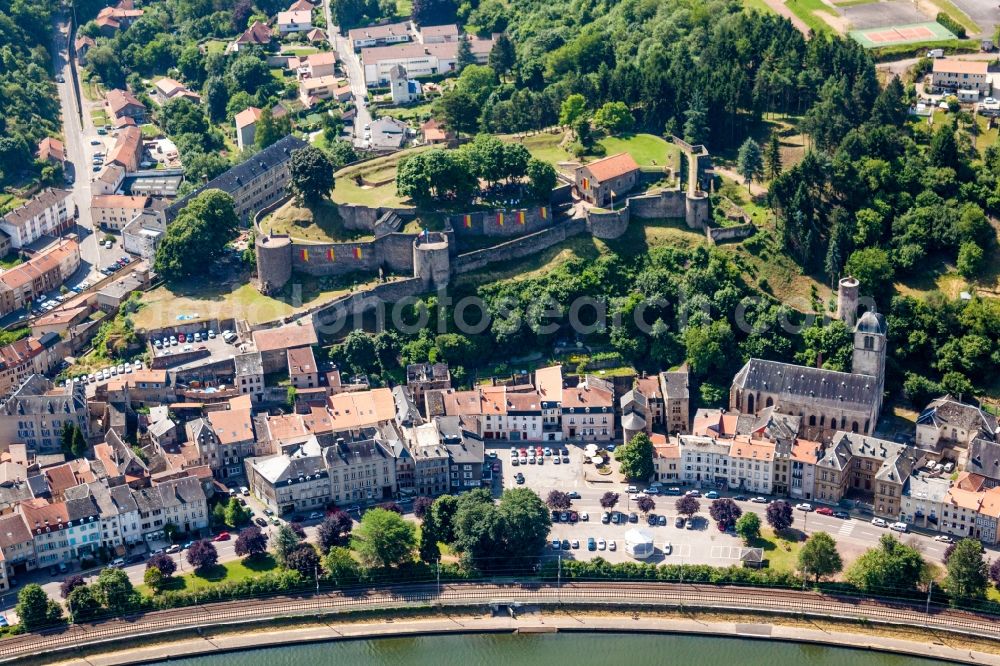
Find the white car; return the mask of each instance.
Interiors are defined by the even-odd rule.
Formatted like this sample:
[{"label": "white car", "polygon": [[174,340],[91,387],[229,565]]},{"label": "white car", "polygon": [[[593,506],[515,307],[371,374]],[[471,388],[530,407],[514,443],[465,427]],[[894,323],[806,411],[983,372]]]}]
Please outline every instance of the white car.
[{"label": "white car", "polygon": [[560,550],[561,548],[561,541],[557,539],[553,539],[551,542],[551,546],[552,550]]},{"label": "white car", "polygon": [[607,545],[606,541],[602,538],[597,540],[597,549],[603,551],[606,549]]},{"label": "white car", "polygon": [[875,517],[871,520],[871,524],[874,526],[883,528],[888,527],[888,523],[882,518]]},{"label": "white car", "polygon": [[889,525],[889,529],[899,532],[904,533],[908,532],[908,527],[906,523],[902,522],[895,522]]},{"label": "white car", "polygon": [[109,373],[111,376],[115,376],[118,374],[117,367],[112,366],[114,367],[111,367]]},{"label": "white car", "polygon": [[608,542],[608,550],[611,551],[616,551],[617,548],[616,543],[614,540]]},{"label": "white car", "polygon": [[581,512],[579,515],[579,520],[582,521],[589,521],[589,514],[586,512]]},{"label": "white car", "polygon": [[812,505],[808,503],[800,503],[795,505],[795,508],[800,511],[809,512],[813,511]]},{"label": "white car", "polygon": [[664,555],[668,556],[672,554],[672,543],[668,541],[664,544],[663,551]]}]

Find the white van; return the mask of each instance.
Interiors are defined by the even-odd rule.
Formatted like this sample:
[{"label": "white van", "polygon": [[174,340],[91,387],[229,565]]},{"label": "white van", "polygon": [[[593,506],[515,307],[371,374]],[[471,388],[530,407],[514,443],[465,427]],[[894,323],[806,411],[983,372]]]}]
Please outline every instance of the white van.
[{"label": "white van", "polygon": [[904,533],[908,532],[908,527],[906,523],[902,522],[895,522],[889,525],[889,529],[899,532]]}]

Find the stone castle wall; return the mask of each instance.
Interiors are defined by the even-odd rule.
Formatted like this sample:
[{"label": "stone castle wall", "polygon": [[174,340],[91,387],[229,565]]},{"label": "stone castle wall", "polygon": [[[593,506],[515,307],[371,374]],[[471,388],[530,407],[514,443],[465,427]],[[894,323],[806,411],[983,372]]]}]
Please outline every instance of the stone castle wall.
[{"label": "stone castle wall", "polygon": [[352,242],[307,244],[292,242],[292,271],[315,276],[340,275],[355,272],[370,272],[374,274],[383,267],[392,272],[399,273],[412,273],[413,269],[412,245],[418,234],[406,233],[391,233],[373,240]]},{"label": "stone castle wall", "polygon": [[309,313],[319,334],[336,335],[342,331],[346,333],[343,327],[350,326],[351,319],[371,310],[407,298],[416,296],[427,291],[424,282],[419,276],[380,284],[370,289],[353,293],[316,308]]},{"label": "stone castle wall", "polygon": [[519,236],[532,233],[553,226],[553,213],[549,205],[505,211],[499,210],[474,212],[449,216],[446,220],[457,236],[470,235],[479,235],[501,237]]},{"label": "stone castle wall", "polygon": [[563,241],[567,238],[587,231],[586,221],[579,219],[571,219],[551,227],[492,247],[458,255],[452,262],[452,271],[459,274],[474,271],[493,263],[509,261],[534,254]]},{"label": "stone castle wall", "polygon": [[754,224],[750,223],[746,223],[738,226],[714,228],[715,227],[706,229],[706,234],[709,240],[714,244],[732,240],[742,240],[755,234],[757,230]]}]

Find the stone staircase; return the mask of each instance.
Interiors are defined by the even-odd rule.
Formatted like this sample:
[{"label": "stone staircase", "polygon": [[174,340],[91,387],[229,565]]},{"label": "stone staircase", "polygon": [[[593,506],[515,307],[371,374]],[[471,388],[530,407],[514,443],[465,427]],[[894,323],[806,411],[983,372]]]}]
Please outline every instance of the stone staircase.
[{"label": "stone staircase", "polygon": [[394,211],[389,210],[382,214],[376,221],[373,228],[374,235],[377,238],[393,233],[398,232],[403,228],[403,219]]}]

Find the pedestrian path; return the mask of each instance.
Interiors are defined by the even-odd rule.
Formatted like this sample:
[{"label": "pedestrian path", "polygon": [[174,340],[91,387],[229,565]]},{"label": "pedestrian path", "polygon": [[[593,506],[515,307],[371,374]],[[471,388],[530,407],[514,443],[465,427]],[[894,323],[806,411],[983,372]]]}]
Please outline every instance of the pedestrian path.
[{"label": "pedestrian path", "polygon": [[841,526],[837,533],[841,536],[850,536],[853,531],[855,523],[851,521],[845,521]]}]

